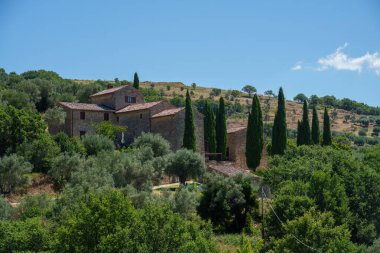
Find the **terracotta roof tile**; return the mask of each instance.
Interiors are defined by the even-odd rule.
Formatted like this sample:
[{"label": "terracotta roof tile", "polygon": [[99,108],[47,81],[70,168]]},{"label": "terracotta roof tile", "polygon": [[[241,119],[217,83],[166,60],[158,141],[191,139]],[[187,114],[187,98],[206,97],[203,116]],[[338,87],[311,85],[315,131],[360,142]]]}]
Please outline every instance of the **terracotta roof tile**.
[{"label": "terracotta roof tile", "polygon": [[161,112],[156,114],[151,117],[154,118],[155,118],[167,116],[174,115],[181,111],[185,109],[184,107],[180,107],[182,108],[177,108],[169,109],[162,111]]},{"label": "terracotta roof tile", "polygon": [[231,128],[227,130],[227,133],[234,133],[244,129],[246,129],[246,127],[234,127],[236,128]]},{"label": "terracotta roof tile", "polygon": [[141,110],[148,109],[162,102],[163,101],[159,101],[155,102],[141,103],[135,104],[131,104],[115,112],[118,113],[128,112]]},{"label": "terracotta roof tile", "polygon": [[251,175],[252,174],[248,171],[238,167],[232,164],[208,164],[208,168],[213,171],[217,172],[228,177],[233,176],[240,173],[247,175]]},{"label": "terracotta roof tile", "polygon": [[123,88],[128,86],[129,85],[126,85],[117,87],[113,88],[110,88],[96,93],[91,95],[90,97],[104,95],[116,92],[117,91],[123,89]]},{"label": "terracotta roof tile", "polygon": [[93,104],[81,103],[64,102],[60,102],[59,104],[70,109],[75,110],[94,111],[101,111],[114,112],[114,110],[106,106],[102,105]]}]

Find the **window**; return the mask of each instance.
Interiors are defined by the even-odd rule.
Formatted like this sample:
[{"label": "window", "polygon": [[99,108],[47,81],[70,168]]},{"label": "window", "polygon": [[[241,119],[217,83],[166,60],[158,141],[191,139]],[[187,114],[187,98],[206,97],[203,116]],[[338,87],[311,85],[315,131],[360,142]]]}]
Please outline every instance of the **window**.
[{"label": "window", "polygon": [[104,113],[104,121],[108,121],[109,119],[109,113]]},{"label": "window", "polygon": [[142,113],[141,115],[140,113],[140,119],[144,118],[143,117]]},{"label": "window", "polygon": [[85,112],[80,112],[80,118],[81,120],[85,120]]},{"label": "window", "polygon": [[125,97],[125,102],[128,103],[136,103],[136,97],[126,96]]},{"label": "window", "polygon": [[116,119],[117,122],[119,122],[119,116],[117,116]]},{"label": "window", "polygon": [[84,136],[86,133],[86,131],[80,131],[79,135],[80,133],[80,137],[81,139],[83,135]]}]

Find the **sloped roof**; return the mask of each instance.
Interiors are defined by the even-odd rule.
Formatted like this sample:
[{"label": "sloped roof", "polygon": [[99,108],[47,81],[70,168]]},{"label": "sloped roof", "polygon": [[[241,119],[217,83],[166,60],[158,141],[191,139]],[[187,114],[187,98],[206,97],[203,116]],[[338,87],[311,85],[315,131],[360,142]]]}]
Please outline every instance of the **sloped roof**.
[{"label": "sloped roof", "polygon": [[227,129],[227,133],[230,134],[228,133],[233,133],[246,129],[246,127],[242,126],[244,127],[238,127]]},{"label": "sloped roof", "polygon": [[155,118],[167,116],[174,115],[181,111],[185,109],[184,107],[179,107],[181,108],[166,109],[168,110],[161,111],[161,112],[156,114],[151,117],[151,118]]},{"label": "sloped roof", "polygon": [[158,101],[156,102],[140,103],[136,104],[132,104],[128,105],[125,107],[115,112],[118,113],[128,112],[142,110],[148,109],[162,102],[163,101]]},{"label": "sloped roof", "polygon": [[106,106],[102,105],[93,104],[81,103],[64,102],[60,102],[59,104],[70,109],[74,110],[93,111],[99,111],[110,112],[114,112],[114,110]]},{"label": "sloped roof", "polygon": [[130,85],[124,85],[122,86],[117,87],[113,88],[110,88],[96,93],[91,95],[90,97],[98,96],[103,95],[110,94],[122,89],[129,86]]},{"label": "sloped roof", "polygon": [[214,171],[228,177],[233,176],[240,173],[247,175],[252,175],[249,171],[242,169],[231,163],[219,163],[215,164],[213,163],[209,163],[208,166],[209,170]]}]

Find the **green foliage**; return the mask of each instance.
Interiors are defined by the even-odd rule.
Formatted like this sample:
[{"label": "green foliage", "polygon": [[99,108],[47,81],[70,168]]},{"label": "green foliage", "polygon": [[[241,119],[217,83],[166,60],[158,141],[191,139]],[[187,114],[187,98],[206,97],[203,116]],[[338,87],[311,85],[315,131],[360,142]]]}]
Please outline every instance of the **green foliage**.
[{"label": "green foliage", "polygon": [[284,153],[286,148],[287,142],[287,131],[286,116],[285,103],[285,99],[282,87],[281,87],[279,91],[278,100],[278,108],[275,117],[273,126],[272,137],[272,144],[271,153],[274,155],[278,154],[279,155],[285,154]]},{"label": "green foliage", "polygon": [[213,97],[221,95],[221,89],[217,88],[213,88],[211,92],[210,91],[210,96]]},{"label": "green foliage", "polygon": [[57,189],[62,189],[66,183],[70,180],[71,176],[74,171],[77,171],[83,168],[83,164],[84,162],[80,155],[75,153],[62,153],[56,157],[54,159],[52,168],[49,170],[48,174],[52,177],[54,184]]},{"label": "green foliage", "polygon": [[96,155],[100,152],[102,151],[106,151],[110,152],[114,150],[115,146],[112,140],[106,136],[102,135],[87,135],[83,137],[82,142],[85,148],[86,152],[86,154],[90,156],[92,155]]},{"label": "green foliage", "polygon": [[10,205],[4,198],[0,196],[0,223],[3,220],[7,220],[11,218],[13,214],[13,209]]},{"label": "green foliage", "polygon": [[18,109],[28,110],[32,110],[35,109],[34,105],[31,101],[31,100],[30,96],[26,93],[12,89],[6,89],[1,91],[0,92],[0,101],[5,102],[5,103]]},{"label": "green foliage", "polygon": [[330,118],[327,111],[327,109],[325,106],[324,114],[323,131],[323,138],[322,145],[327,146],[332,144],[331,133]]},{"label": "green foliage", "polygon": [[61,126],[64,124],[66,116],[66,112],[60,107],[55,107],[47,109],[44,115],[44,120],[47,122],[48,126],[52,128]]},{"label": "green foliage", "polygon": [[170,153],[170,143],[164,138],[161,135],[152,133],[145,133],[143,132],[142,134],[135,139],[131,147],[138,148],[148,147],[152,149],[154,158],[155,157],[159,157],[164,156]]},{"label": "green foliage", "polygon": [[176,191],[170,203],[171,204],[171,208],[174,212],[178,213],[185,218],[189,219],[191,217],[196,213],[197,208],[199,204],[199,199],[197,195],[197,192],[193,191],[192,191],[187,187],[181,185]]},{"label": "green foliage", "polygon": [[305,101],[308,102],[309,100],[306,95],[302,94],[304,93],[300,93],[296,95],[293,99],[295,101],[296,101],[300,103],[304,103]]},{"label": "green foliage", "polygon": [[60,153],[60,149],[56,142],[53,140],[49,134],[45,133],[45,134],[40,136],[40,138],[33,141],[29,143],[24,143],[18,147],[17,152],[20,155],[25,157],[33,166],[33,172],[41,172],[46,173],[52,168],[52,164],[55,157]]},{"label": "green foliage", "polygon": [[246,224],[247,217],[254,215],[258,207],[258,205],[256,197],[250,177],[244,176],[243,174],[239,174],[233,177],[225,178],[223,176],[216,174],[206,175],[203,193],[198,210],[198,212],[202,218],[211,220],[215,228],[221,231],[234,232],[240,232]]},{"label": "green foliage", "polygon": [[121,126],[115,125],[110,121],[102,121],[104,122],[97,123],[93,123],[92,126],[94,129],[96,134],[101,135],[103,135],[107,137],[115,142],[117,140],[117,136],[123,132],[124,132],[128,129],[127,128],[126,126]]},{"label": "green foliage", "polygon": [[284,237],[275,241],[273,249],[268,252],[284,252],[303,253],[316,252],[297,242],[293,235],[297,237],[307,245],[323,252],[339,253],[340,252],[359,252],[358,247],[350,241],[350,232],[343,226],[336,226],[334,219],[329,213],[307,212],[303,216],[287,222],[284,227],[285,232],[286,232]]},{"label": "green foliage", "polygon": [[194,119],[193,110],[191,100],[188,89],[186,95],[185,117],[185,123],[183,139],[183,147],[190,150],[196,151],[196,137]]},{"label": "green foliage", "polygon": [[311,135],[313,143],[317,145],[318,144],[320,143],[319,138],[320,140],[320,131],[319,124],[318,113],[315,106],[313,106],[312,127]]},{"label": "green foliage", "polygon": [[360,129],[358,133],[360,137],[361,136],[367,136],[367,133],[368,129]]},{"label": "green foliage", "polygon": [[366,252],[367,253],[376,253],[380,252],[380,238],[376,240],[375,240],[372,246],[368,247],[368,248]]},{"label": "green foliage", "polygon": [[257,92],[257,89],[254,87],[250,85],[246,85],[242,88],[242,92],[243,91],[249,94],[250,97],[253,93]]},{"label": "green foliage", "polygon": [[17,187],[21,187],[25,185],[28,181],[28,177],[24,174],[32,171],[33,166],[29,163],[25,161],[23,157],[17,156],[16,154],[12,154],[8,156],[4,156],[0,158],[0,193],[9,193],[14,192]]},{"label": "green foliage", "polygon": [[144,101],[147,102],[153,102],[162,100],[162,96],[161,96],[160,92],[154,89],[144,88],[139,88],[139,90],[144,96]]},{"label": "green foliage", "polygon": [[311,136],[309,119],[308,114],[308,109],[307,102],[308,101],[304,100],[303,105],[303,116],[302,120],[299,125],[299,130],[297,134],[297,145],[310,145],[312,144],[312,140]]},{"label": "green foliage", "polygon": [[188,178],[196,178],[202,176],[205,171],[205,165],[203,157],[198,153],[185,149],[181,149],[172,154],[169,156],[168,163],[166,169],[166,173],[169,175],[174,175],[179,177],[180,183],[184,184]]},{"label": "green foliage", "polygon": [[220,97],[219,102],[219,106],[217,115],[216,120],[216,141],[217,145],[216,149],[217,153],[221,153],[222,154],[216,158],[223,160],[226,160],[227,144],[227,127],[226,120],[225,105],[223,97]]},{"label": "green foliage", "polygon": [[[208,100],[206,100],[203,112],[204,116],[204,136],[205,150],[210,153],[215,153],[216,151],[216,124],[214,112],[207,101]],[[213,156],[209,158],[213,159]]]},{"label": "green foliage", "polygon": [[184,107],[185,105],[185,99],[179,96],[174,96],[170,101],[171,104],[177,107]]},{"label": "green foliage", "polygon": [[1,118],[0,125],[1,129],[0,130],[1,135],[0,136],[0,154],[4,154],[6,150],[10,151],[14,151],[19,145],[25,142],[31,142],[37,139],[41,138],[41,136],[45,134],[46,125],[43,121],[38,113],[16,109],[16,108],[11,106],[3,107],[0,106],[0,114]]},{"label": "green foliage", "polygon": [[24,220],[29,218],[40,217],[44,217],[46,216],[48,212],[50,212],[53,205],[53,202],[51,198],[45,193],[46,194],[34,195],[29,195],[23,198],[17,208],[17,215],[19,218]]},{"label": "green foliage", "polygon": [[57,144],[60,148],[61,153],[75,154],[76,153],[84,155],[85,153],[85,149],[79,138],[75,137],[69,138],[64,132],[60,132],[53,136],[53,139]]},{"label": "green foliage", "polygon": [[216,252],[214,245],[209,241],[210,237],[210,232],[201,229],[199,225],[195,223],[185,221],[178,215],[172,213],[168,208],[157,205],[147,205],[143,210],[136,210],[132,205],[130,201],[119,192],[115,191],[108,191],[101,194],[88,196],[86,200],[76,206],[67,212],[59,226],[57,233],[58,240],[56,246],[56,252],[174,252]]},{"label": "green foliage", "polygon": [[259,100],[256,93],[252,102],[252,107],[251,111],[249,115],[246,139],[246,153],[245,151],[247,166],[252,169],[256,169],[260,164],[264,142],[264,138],[262,113]]},{"label": "green foliage", "polygon": [[51,237],[48,230],[44,225],[42,220],[39,218],[35,218],[31,219],[27,219],[24,221],[0,221],[0,253],[15,252],[41,252],[45,251],[49,249],[51,245]]},{"label": "green foliage", "polygon": [[[284,195],[296,196],[300,195],[312,199],[318,210],[331,212],[337,224],[342,224],[347,225],[352,234],[352,240],[356,242],[370,244],[373,239],[380,234],[380,224],[377,218],[380,214],[380,174],[374,170],[378,162],[370,162],[364,166],[362,160],[366,153],[366,148],[357,155],[362,159],[358,160],[352,156],[350,152],[343,149],[337,150],[330,147],[310,146],[299,146],[301,147],[287,150],[283,157],[275,156],[271,161],[271,165],[270,169],[264,172],[264,183],[270,186],[272,191],[280,198],[280,195]],[[289,191],[290,181],[302,181],[305,186],[296,190]],[[281,205],[281,212],[291,212],[292,206]]]},{"label": "green foliage", "polygon": [[137,72],[135,72],[134,75],[133,87],[136,89],[139,89],[139,82],[140,84],[139,78]]}]

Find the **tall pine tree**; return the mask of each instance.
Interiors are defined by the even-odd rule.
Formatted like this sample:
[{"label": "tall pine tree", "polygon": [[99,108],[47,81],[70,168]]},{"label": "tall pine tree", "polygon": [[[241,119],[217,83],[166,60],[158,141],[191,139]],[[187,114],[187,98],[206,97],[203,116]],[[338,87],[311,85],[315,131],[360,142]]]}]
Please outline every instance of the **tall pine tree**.
[{"label": "tall pine tree", "polygon": [[246,153],[245,151],[247,166],[252,169],[256,169],[260,164],[264,144],[263,131],[263,126],[262,113],[258,96],[255,93],[252,103],[252,107],[251,111],[249,115],[247,130],[246,141]]},{"label": "tall pine tree", "polygon": [[308,101],[304,100],[303,107],[303,116],[302,120],[300,124],[300,130],[298,133],[299,138],[298,141],[299,141],[298,145],[308,145],[312,144],[311,134],[310,127],[309,119],[308,114],[308,109],[307,102]]},{"label": "tall pine tree", "polygon": [[[216,151],[216,125],[214,111],[206,100],[204,108],[204,134],[205,148],[207,152],[211,153],[215,153]],[[214,156],[210,156],[209,159],[212,160]]]},{"label": "tall pine tree", "polygon": [[323,131],[323,140],[322,144],[325,145],[331,145],[332,143],[331,134],[330,123],[330,119],[328,113],[327,108],[325,108],[324,113]]},{"label": "tall pine tree", "polygon": [[279,91],[278,100],[278,108],[275,116],[272,134],[272,145],[271,152],[274,156],[276,154],[283,155],[286,148],[287,142],[287,129],[286,118],[285,103],[285,99],[282,87],[281,87]]},{"label": "tall pine tree", "polygon": [[217,153],[221,153],[221,155],[217,158],[222,160],[226,160],[227,146],[227,133],[226,120],[225,109],[225,105],[223,97],[220,97],[219,104],[217,119],[216,125],[217,145]]},{"label": "tall pine tree", "polygon": [[183,147],[191,150],[196,151],[196,138],[194,120],[191,100],[188,89],[186,95],[185,116],[185,126],[183,140]]},{"label": "tall pine tree", "polygon": [[315,104],[313,107],[312,130],[312,140],[314,144],[319,144],[319,140],[320,132],[319,123],[318,114]]},{"label": "tall pine tree", "polygon": [[136,89],[139,89],[139,78],[137,72],[135,72],[134,75],[133,87]]}]

